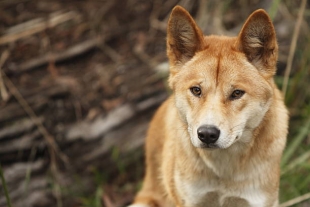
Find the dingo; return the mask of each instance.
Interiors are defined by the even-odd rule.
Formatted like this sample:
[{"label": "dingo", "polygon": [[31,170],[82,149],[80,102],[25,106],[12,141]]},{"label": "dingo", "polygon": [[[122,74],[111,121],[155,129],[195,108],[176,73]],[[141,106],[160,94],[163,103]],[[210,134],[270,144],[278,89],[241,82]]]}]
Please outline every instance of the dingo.
[{"label": "dingo", "polygon": [[168,23],[167,36],[167,53],[170,63],[170,71],[169,84],[173,91],[172,95],[159,109],[152,120],[146,140],[146,173],[143,186],[130,207],[166,207],[170,206],[185,207],[274,207],[278,205],[278,197],[280,170],[279,166],[282,153],[285,146],[288,126],[288,114],[281,95],[274,82],[273,77],[276,71],[278,49],[274,27],[269,17],[265,11],[260,9],[251,14],[237,37],[215,36],[204,36],[188,12],[180,6],[176,6],[173,10]]}]

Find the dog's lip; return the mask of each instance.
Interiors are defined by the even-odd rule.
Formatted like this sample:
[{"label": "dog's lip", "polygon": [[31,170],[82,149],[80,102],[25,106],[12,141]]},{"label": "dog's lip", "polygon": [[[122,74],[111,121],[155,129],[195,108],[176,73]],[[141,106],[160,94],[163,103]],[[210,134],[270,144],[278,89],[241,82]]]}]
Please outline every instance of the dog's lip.
[{"label": "dog's lip", "polygon": [[211,149],[215,149],[219,148],[219,146],[211,144],[206,146],[208,147],[206,148]]},{"label": "dog's lip", "polygon": [[218,145],[214,144],[204,144],[200,147],[202,148],[211,149],[217,149],[220,147]]}]

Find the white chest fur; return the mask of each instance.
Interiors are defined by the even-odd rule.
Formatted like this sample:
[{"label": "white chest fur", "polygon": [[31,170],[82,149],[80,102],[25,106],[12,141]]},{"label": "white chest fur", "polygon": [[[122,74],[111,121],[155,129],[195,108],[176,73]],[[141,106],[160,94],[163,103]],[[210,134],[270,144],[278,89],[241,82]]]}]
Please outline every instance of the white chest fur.
[{"label": "white chest fur", "polygon": [[183,200],[186,207],[210,206],[215,207],[233,207],[237,206],[250,207],[264,207],[266,202],[266,196],[263,191],[258,188],[250,187],[246,187],[240,188],[225,186],[219,181],[214,181],[213,183],[205,179],[193,181],[189,182],[183,179],[176,182],[176,189],[178,189],[178,193]]}]

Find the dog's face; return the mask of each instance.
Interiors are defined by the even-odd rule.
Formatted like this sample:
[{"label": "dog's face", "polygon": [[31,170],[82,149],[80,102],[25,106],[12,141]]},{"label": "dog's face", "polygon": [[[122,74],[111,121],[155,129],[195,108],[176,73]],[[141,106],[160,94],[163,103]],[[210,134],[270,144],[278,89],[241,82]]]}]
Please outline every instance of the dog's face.
[{"label": "dog's face", "polygon": [[273,92],[271,86],[277,58],[277,45],[273,26],[267,14],[261,10],[254,12],[248,19],[238,37],[233,38],[214,36],[204,37],[190,15],[182,8],[176,6],[171,15],[168,26],[167,50],[171,68],[169,82],[174,92],[175,103],[181,117],[186,124],[192,143],[195,147],[210,148],[227,148],[236,142],[248,142],[254,129],[258,127],[269,108]]},{"label": "dog's face", "polygon": [[[242,139],[249,137],[249,133],[258,126],[268,109],[272,93],[272,89],[268,82],[261,76],[255,67],[248,62],[245,56],[238,52],[226,51],[230,54],[225,54],[225,50],[221,51],[221,46],[226,47],[227,43],[223,45],[218,44],[213,45],[219,54],[210,54],[207,50],[199,52],[189,61],[180,68],[180,72],[176,74],[173,81],[175,96],[175,103],[180,113],[187,125],[191,140],[194,146],[199,147],[213,147],[226,148],[230,146],[235,142],[239,140],[244,141],[250,141]],[[212,38],[215,42],[218,38]]]}]

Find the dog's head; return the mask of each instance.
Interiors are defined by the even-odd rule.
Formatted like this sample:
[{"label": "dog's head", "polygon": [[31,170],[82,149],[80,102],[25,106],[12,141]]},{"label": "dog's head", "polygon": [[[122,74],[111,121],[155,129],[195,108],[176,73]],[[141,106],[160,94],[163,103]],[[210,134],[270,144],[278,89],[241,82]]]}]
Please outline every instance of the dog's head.
[{"label": "dog's head", "polygon": [[227,148],[236,142],[249,142],[254,129],[259,126],[270,106],[273,94],[273,75],[275,75],[278,49],[274,27],[267,13],[263,10],[258,10],[251,14],[237,37],[211,36],[203,36],[202,32],[188,12],[180,6],[176,6],[173,10],[168,23],[167,36],[167,52],[170,63],[170,72],[169,83],[174,92],[175,103],[182,120],[186,123],[193,145],[197,147],[218,148]]}]

